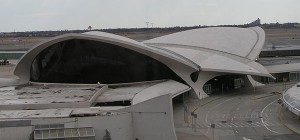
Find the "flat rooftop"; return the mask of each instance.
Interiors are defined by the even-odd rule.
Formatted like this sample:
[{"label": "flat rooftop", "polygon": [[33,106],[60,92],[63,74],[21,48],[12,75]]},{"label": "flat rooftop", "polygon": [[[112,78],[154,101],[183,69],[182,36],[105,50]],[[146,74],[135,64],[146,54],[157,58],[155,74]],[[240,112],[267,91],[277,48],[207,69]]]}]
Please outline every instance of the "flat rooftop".
[{"label": "flat rooftop", "polygon": [[300,63],[300,56],[288,56],[284,57],[266,57],[258,58],[257,62],[259,62],[261,64],[265,66],[274,65],[289,64],[296,63]]},{"label": "flat rooftop", "polygon": [[[170,94],[174,97],[191,89],[189,86],[172,80],[158,80],[154,81],[131,83],[111,85],[85,84],[58,84],[36,83],[32,83],[28,85],[5,87],[0,88],[0,119],[18,119],[41,118],[57,117],[64,118],[62,117],[83,116],[106,115],[112,115],[120,113],[120,109],[146,101],[161,95]],[[125,101],[130,103],[125,105],[120,104]]]},{"label": "flat rooftop", "polygon": [[274,48],[269,46],[270,47],[265,47],[261,50],[264,51],[279,51],[294,50],[300,50],[300,45],[287,46],[281,45],[279,45],[275,47]]},{"label": "flat rooftop", "polygon": [[4,87],[0,88],[1,97],[0,100],[0,110],[7,110],[30,109],[41,109],[62,108],[75,108],[90,107],[92,103],[93,103],[103,90],[104,86],[92,85],[94,86],[88,85],[77,85],[55,84],[31,84],[29,85],[14,86],[8,87]]},{"label": "flat rooftop", "polygon": [[35,86],[17,87],[10,87],[0,88],[1,95],[0,104],[0,105],[19,104],[35,104],[56,103],[66,103],[83,102],[89,100],[94,94],[97,89],[98,88],[90,87],[60,87],[58,86],[52,87],[41,85],[33,85]]}]

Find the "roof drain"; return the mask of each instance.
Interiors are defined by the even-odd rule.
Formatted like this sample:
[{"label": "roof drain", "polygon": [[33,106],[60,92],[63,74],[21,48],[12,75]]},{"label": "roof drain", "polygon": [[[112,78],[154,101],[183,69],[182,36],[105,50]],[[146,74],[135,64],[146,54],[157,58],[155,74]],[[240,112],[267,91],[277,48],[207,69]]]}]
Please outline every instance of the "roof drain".
[{"label": "roof drain", "polygon": [[198,78],[200,71],[196,71],[190,74],[190,76],[191,80],[195,83],[198,79]]}]

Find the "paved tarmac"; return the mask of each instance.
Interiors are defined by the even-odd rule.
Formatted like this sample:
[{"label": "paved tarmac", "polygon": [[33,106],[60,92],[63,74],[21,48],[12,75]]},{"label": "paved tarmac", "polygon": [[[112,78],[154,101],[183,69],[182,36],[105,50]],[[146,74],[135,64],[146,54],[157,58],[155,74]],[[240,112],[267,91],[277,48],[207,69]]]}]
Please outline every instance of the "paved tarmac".
[{"label": "paved tarmac", "polygon": [[[179,104],[174,104],[174,122],[177,133],[194,134],[216,140],[274,140],[272,139],[281,140],[296,140],[300,139],[300,135],[299,135],[286,126],[286,121],[281,120],[290,120],[285,116],[286,112],[281,111],[282,107],[276,102],[282,95],[275,92],[281,92],[295,83],[282,84],[276,84],[255,88],[257,89],[244,89],[221,95],[213,95],[200,101],[196,99],[189,99],[185,101],[188,106],[190,111],[194,111],[197,116],[196,123],[197,129],[192,129],[192,117],[189,116],[187,124],[184,120],[183,112],[183,106]],[[294,122],[290,123],[300,129],[300,123],[295,123],[299,121],[297,117]],[[215,124],[215,128],[211,128],[211,124]]]},{"label": "paved tarmac", "polygon": [[280,121],[289,129],[294,132],[300,135],[300,117],[296,115],[284,107],[282,107],[280,108],[279,117]]}]

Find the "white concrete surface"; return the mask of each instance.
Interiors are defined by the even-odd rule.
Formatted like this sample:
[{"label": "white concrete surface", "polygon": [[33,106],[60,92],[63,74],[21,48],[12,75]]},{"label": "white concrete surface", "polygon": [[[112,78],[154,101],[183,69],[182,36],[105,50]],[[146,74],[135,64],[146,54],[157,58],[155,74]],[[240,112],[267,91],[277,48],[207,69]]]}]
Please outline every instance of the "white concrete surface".
[{"label": "white concrete surface", "polygon": [[18,87],[8,87],[0,88],[1,93],[0,106],[0,110],[10,110],[33,109],[40,109],[63,108],[78,108],[89,107],[93,104],[100,94],[107,90],[107,84],[101,87],[91,86],[85,85],[87,86],[81,86],[77,85],[69,86],[61,84],[59,85],[33,84],[35,85],[24,86]]},{"label": "white concrete surface", "polygon": [[143,42],[149,44],[173,44],[185,46],[190,46],[212,50],[224,52],[248,58],[254,60],[258,55],[264,43],[265,37],[264,31],[260,28],[256,27],[252,28],[248,28],[220,27],[211,27],[213,28],[208,28],[196,29],[185,31],[156,38],[145,41]]},{"label": "white concrete surface", "polygon": [[172,94],[167,94],[165,95],[159,96],[147,101],[136,104],[129,108],[128,107],[128,111],[132,112],[133,122],[133,131],[134,139],[143,140],[177,140],[173,120]]},{"label": "white concrete surface", "polygon": [[53,109],[35,110],[1,110],[0,113],[0,119],[18,119],[35,118],[45,118],[62,117],[69,117],[72,111],[72,109],[68,109],[64,108],[65,109]]},{"label": "white concrete surface", "polygon": [[172,80],[168,80],[168,81],[163,82],[152,86],[142,91],[133,98],[132,103],[134,105],[148,100],[159,96],[168,94],[172,94],[172,97],[175,97],[180,94],[188,91],[191,89],[190,87],[186,85]]},{"label": "white concrete surface", "polygon": [[[185,80],[193,89],[196,96],[200,98],[208,96],[203,91],[202,86],[209,80],[215,76],[230,74],[259,75],[257,76],[274,77],[261,65],[254,61],[258,56],[263,46],[265,39],[265,33],[260,27],[246,28],[231,28],[233,27],[226,28],[217,27],[213,28],[206,28],[190,30],[176,33],[152,39],[142,42],[155,48],[162,48],[167,51],[177,55],[199,66],[200,72],[199,76],[199,81],[193,82],[189,81],[183,71],[178,68],[174,68],[174,66],[167,65]],[[211,75],[210,73],[220,73]],[[208,77],[204,75],[208,73]]]},{"label": "white concrete surface", "polygon": [[3,140],[29,140],[33,129],[32,126],[24,126],[22,127],[7,127],[1,128],[0,126],[0,139]]},{"label": "white concrete surface", "polygon": [[158,81],[154,82],[150,82],[148,83],[146,82],[142,84],[143,83],[138,83],[125,86],[126,85],[120,86],[122,87],[110,88],[99,96],[96,101],[97,102],[106,102],[123,101],[130,101],[139,93],[147,88],[152,86],[160,82],[161,81]]}]

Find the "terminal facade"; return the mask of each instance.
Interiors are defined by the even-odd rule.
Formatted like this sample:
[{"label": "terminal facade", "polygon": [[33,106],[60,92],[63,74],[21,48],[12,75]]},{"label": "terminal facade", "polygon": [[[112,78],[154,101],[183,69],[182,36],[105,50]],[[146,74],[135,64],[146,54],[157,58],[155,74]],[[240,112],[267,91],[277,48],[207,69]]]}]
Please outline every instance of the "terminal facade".
[{"label": "terminal facade", "polygon": [[227,90],[257,85],[257,82],[250,76],[273,77],[264,66],[255,61],[260,53],[265,41],[264,31],[258,27],[246,28],[216,27],[184,31],[140,42],[116,35],[102,32],[89,32],[82,34],[66,34],[49,39],[37,45],[24,54],[16,66],[14,71],[15,79],[0,78],[1,94],[0,107],[1,111],[0,118],[5,123],[0,128],[2,132],[9,132],[13,129],[20,130],[20,135],[16,136],[11,133],[1,133],[1,139],[21,139],[25,137],[29,139],[100,139],[107,137],[114,139],[123,139],[148,140],[153,139],[172,140],[177,139],[173,122],[172,100],[185,94],[200,99],[207,97],[210,93],[222,92]]}]

